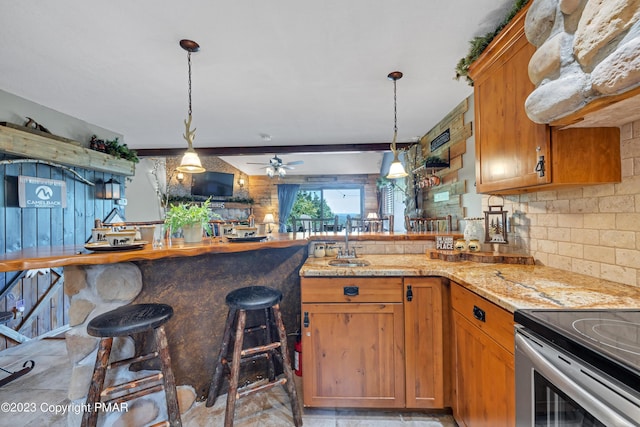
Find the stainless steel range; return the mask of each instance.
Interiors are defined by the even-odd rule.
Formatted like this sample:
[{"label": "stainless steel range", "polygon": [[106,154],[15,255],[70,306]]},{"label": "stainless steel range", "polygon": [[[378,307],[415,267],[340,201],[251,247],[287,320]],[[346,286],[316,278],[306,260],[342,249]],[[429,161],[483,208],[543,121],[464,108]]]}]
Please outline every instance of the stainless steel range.
[{"label": "stainless steel range", "polygon": [[516,426],[640,426],[640,310],[531,310],[517,310],[514,317],[517,324],[516,330]]}]

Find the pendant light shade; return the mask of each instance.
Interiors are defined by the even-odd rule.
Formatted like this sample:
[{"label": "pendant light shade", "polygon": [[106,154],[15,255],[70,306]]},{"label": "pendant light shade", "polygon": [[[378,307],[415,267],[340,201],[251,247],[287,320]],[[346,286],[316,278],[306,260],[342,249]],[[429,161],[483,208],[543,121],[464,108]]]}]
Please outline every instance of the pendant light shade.
[{"label": "pendant light shade", "polygon": [[180,165],[176,168],[179,172],[188,173],[201,173],[205,171],[197,154],[193,148],[189,147],[183,156]]},{"label": "pendant light shade", "polygon": [[395,71],[388,74],[388,78],[393,81],[394,87],[394,133],[392,142],[390,148],[394,156],[393,160],[390,166],[387,178],[392,179],[404,178],[408,175],[399,159],[399,151],[396,147],[397,131],[397,106],[396,83],[403,75],[403,73],[399,71]]},{"label": "pendant light shade", "polygon": [[183,157],[180,164],[176,169],[177,171],[185,173],[201,173],[205,171],[197,154],[193,148],[193,140],[195,136],[195,129],[191,130],[190,128],[192,120],[191,84],[191,53],[199,51],[200,47],[197,43],[191,40],[184,39],[180,41],[180,46],[187,51],[188,67],[188,118],[184,121],[185,127],[185,133],[182,137],[188,142],[188,148]]}]

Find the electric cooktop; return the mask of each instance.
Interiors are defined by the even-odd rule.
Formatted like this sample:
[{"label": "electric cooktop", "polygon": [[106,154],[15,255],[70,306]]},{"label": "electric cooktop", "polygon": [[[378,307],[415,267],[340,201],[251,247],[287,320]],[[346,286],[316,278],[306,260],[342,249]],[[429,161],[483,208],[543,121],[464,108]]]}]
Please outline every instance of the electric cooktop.
[{"label": "electric cooktop", "polygon": [[515,311],[514,320],[524,327],[556,345],[570,354],[586,362],[635,390],[640,392],[640,309],[618,310],[568,310],[526,309]]}]

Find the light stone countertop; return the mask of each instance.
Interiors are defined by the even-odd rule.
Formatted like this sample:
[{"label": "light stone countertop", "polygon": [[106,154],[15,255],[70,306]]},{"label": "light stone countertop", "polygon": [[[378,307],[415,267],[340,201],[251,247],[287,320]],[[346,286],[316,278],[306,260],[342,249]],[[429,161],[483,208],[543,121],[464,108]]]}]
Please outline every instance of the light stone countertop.
[{"label": "light stone countertop", "polygon": [[451,262],[429,259],[427,255],[366,255],[361,257],[372,264],[365,267],[335,267],[327,265],[331,258],[317,258],[309,257],[299,272],[301,277],[400,276],[438,276],[445,277],[460,284],[511,312],[525,308],[554,308],[577,309],[608,308],[640,308],[640,288],[544,266],[489,263],[479,263],[467,261]]}]

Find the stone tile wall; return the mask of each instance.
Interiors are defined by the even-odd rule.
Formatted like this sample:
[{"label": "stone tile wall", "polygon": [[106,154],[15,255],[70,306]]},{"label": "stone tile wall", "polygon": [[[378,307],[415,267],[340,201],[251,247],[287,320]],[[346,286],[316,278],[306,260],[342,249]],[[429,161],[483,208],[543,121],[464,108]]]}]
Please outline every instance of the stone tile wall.
[{"label": "stone tile wall", "polygon": [[[511,225],[510,250],[528,253],[534,256],[537,263],[612,281],[640,287],[640,120],[621,126],[622,183],[618,183],[525,194],[505,197],[505,207],[509,212]],[[486,211],[488,197],[484,196],[483,201]]]}]

